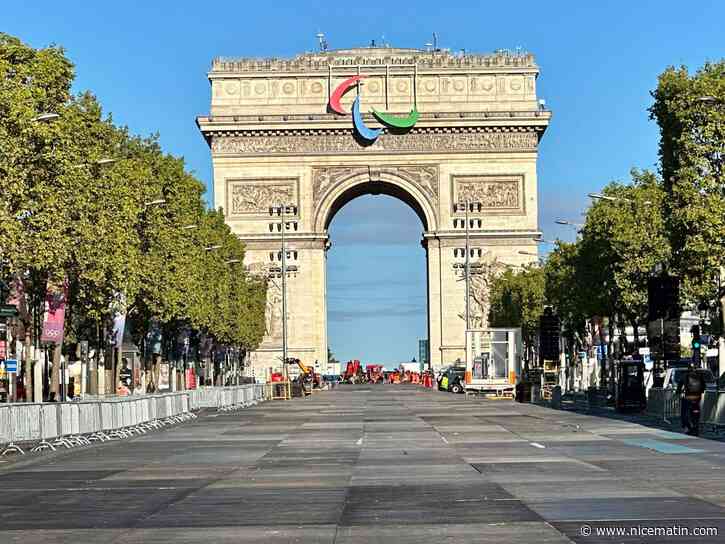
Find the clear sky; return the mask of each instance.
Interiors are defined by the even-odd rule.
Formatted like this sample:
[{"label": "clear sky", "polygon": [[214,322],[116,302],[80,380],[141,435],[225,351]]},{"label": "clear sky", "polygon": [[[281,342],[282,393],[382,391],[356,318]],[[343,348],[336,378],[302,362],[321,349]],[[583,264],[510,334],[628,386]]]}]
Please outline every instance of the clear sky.
[{"label": "clear sky", "polygon": [[[315,33],[324,31],[332,49],[368,45],[372,39],[403,47],[423,47],[435,30],[441,47],[478,52],[520,47],[534,53],[541,69],[538,90],[555,115],[540,148],[539,177],[540,225],[547,238],[573,238],[572,230],[552,224],[559,217],[576,221],[588,203],[587,192],[598,190],[609,180],[627,180],[630,167],[654,168],[657,160],[657,130],[646,114],[657,75],[670,64],[694,67],[725,57],[725,2],[714,0],[687,2],[667,0],[651,1],[568,2],[396,1],[335,2],[331,0],[256,2],[127,1],[123,2],[40,1],[3,3],[0,29],[39,47],[55,43],[64,46],[77,68],[76,90],[92,89],[117,122],[139,134],[160,133],[163,149],[186,158],[189,168],[208,184],[211,180],[210,154],[194,123],[195,115],[208,113],[209,91],[206,73],[214,56],[291,56],[316,47]],[[364,197],[348,204],[334,219],[331,230],[334,245],[329,255],[330,341],[333,350],[343,361],[351,358],[388,363],[408,360],[417,353],[417,339],[426,335],[424,253],[418,242],[422,226],[411,210],[398,201],[380,196]],[[385,233],[385,243],[373,243],[377,233]]]}]

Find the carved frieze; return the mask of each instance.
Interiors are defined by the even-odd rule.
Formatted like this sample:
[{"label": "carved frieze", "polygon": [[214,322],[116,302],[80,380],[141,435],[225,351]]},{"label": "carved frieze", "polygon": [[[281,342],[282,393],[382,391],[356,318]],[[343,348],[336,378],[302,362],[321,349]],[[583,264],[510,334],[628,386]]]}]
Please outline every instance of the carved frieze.
[{"label": "carved frieze", "polygon": [[276,178],[268,179],[259,178],[255,179],[227,179],[227,216],[244,216],[266,214],[270,206],[276,206],[282,204],[291,204],[299,206],[298,199],[298,178]]},{"label": "carved frieze", "polygon": [[319,201],[322,194],[326,192],[328,188],[334,186],[339,182],[359,174],[367,172],[367,168],[361,167],[324,167],[313,169],[312,177],[313,201],[316,205]]},{"label": "carved frieze", "polygon": [[214,135],[211,146],[213,153],[239,155],[292,154],[364,153],[387,152],[408,152],[412,153],[427,152],[535,151],[537,147],[538,137],[536,132],[425,132],[412,131],[403,135],[383,134],[372,145],[362,146],[354,139],[351,132],[339,134],[329,133],[283,135],[285,134],[238,136],[228,136]]},{"label": "carved frieze", "polygon": [[401,178],[417,186],[429,199],[435,209],[437,208],[438,196],[438,167],[434,165],[403,165],[401,166],[388,166],[376,168],[373,173],[368,167],[324,167],[314,168],[312,175],[313,201],[316,205],[330,188],[354,176],[363,175],[369,176],[373,182],[388,176]]},{"label": "carved frieze", "polygon": [[467,202],[480,203],[485,210],[506,210],[523,211],[523,176],[517,176],[464,175],[466,176],[452,176],[452,201],[461,204]]}]

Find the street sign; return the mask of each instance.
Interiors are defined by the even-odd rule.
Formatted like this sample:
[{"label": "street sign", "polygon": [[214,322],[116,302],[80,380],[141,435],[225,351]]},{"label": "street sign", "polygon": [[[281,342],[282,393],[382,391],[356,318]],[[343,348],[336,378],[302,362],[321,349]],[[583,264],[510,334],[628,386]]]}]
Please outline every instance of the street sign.
[{"label": "street sign", "polygon": [[18,316],[18,311],[17,306],[10,304],[2,304],[0,307],[0,318],[10,318]]},{"label": "street sign", "polygon": [[651,353],[649,347],[640,347],[639,350],[639,354],[642,355],[648,355]]},{"label": "street sign", "polygon": [[18,371],[18,361],[15,359],[9,359],[5,360],[5,368],[6,372],[11,373],[9,372],[17,373]]}]

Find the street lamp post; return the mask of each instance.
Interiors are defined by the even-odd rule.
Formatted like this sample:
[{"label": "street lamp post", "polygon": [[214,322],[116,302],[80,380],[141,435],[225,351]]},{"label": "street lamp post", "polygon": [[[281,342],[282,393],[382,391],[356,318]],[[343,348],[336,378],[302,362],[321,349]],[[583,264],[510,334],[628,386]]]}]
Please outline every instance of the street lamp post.
[{"label": "street lamp post", "polygon": [[[481,208],[481,204],[465,198],[464,204],[465,210],[465,266],[464,270],[465,280],[465,317],[466,331],[470,330],[470,245],[470,232],[469,211],[473,211],[475,206],[479,211]],[[454,212],[457,212],[460,208],[460,204],[454,204]]]},{"label": "street lamp post", "polygon": [[470,328],[470,248],[469,225],[469,201],[466,199],[465,206],[465,249],[466,253],[465,258],[465,310],[466,332],[466,336]]},{"label": "street lamp post", "polygon": [[518,254],[527,256],[536,257],[537,259],[537,265],[541,264],[543,260],[541,256],[537,253],[529,251],[520,250],[519,249]]},{"label": "street lamp post", "polygon": [[287,367],[288,353],[287,324],[287,305],[286,282],[287,267],[286,262],[286,242],[285,233],[287,226],[286,214],[290,211],[294,216],[296,213],[296,206],[279,204],[278,206],[272,207],[269,210],[270,215],[276,214],[281,217],[281,249],[282,311],[282,352],[283,367],[286,381],[289,381],[288,366]]},{"label": "street lamp post", "polygon": [[[466,365],[468,369],[468,336],[471,329],[470,318],[470,277],[471,273],[470,254],[470,225],[469,212],[473,212],[474,206],[479,212],[483,205],[479,202],[474,202],[467,198],[464,200],[465,212],[465,263],[464,267],[465,289],[465,321],[464,344]],[[454,204],[454,212],[458,212],[460,204]]]}]

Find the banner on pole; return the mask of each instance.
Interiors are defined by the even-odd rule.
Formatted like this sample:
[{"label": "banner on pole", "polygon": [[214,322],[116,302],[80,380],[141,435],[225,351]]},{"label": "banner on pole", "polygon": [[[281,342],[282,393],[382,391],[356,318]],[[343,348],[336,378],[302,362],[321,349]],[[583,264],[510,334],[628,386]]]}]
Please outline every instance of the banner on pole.
[{"label": "banner on pole", "polygon": [[45,311],[42,333],[40,340],[45,343],[62,344],[64,335],[64,325],[65,309],[68,285],[66,280],[60,292],[55,292],[50,289],[46,290]]}]

